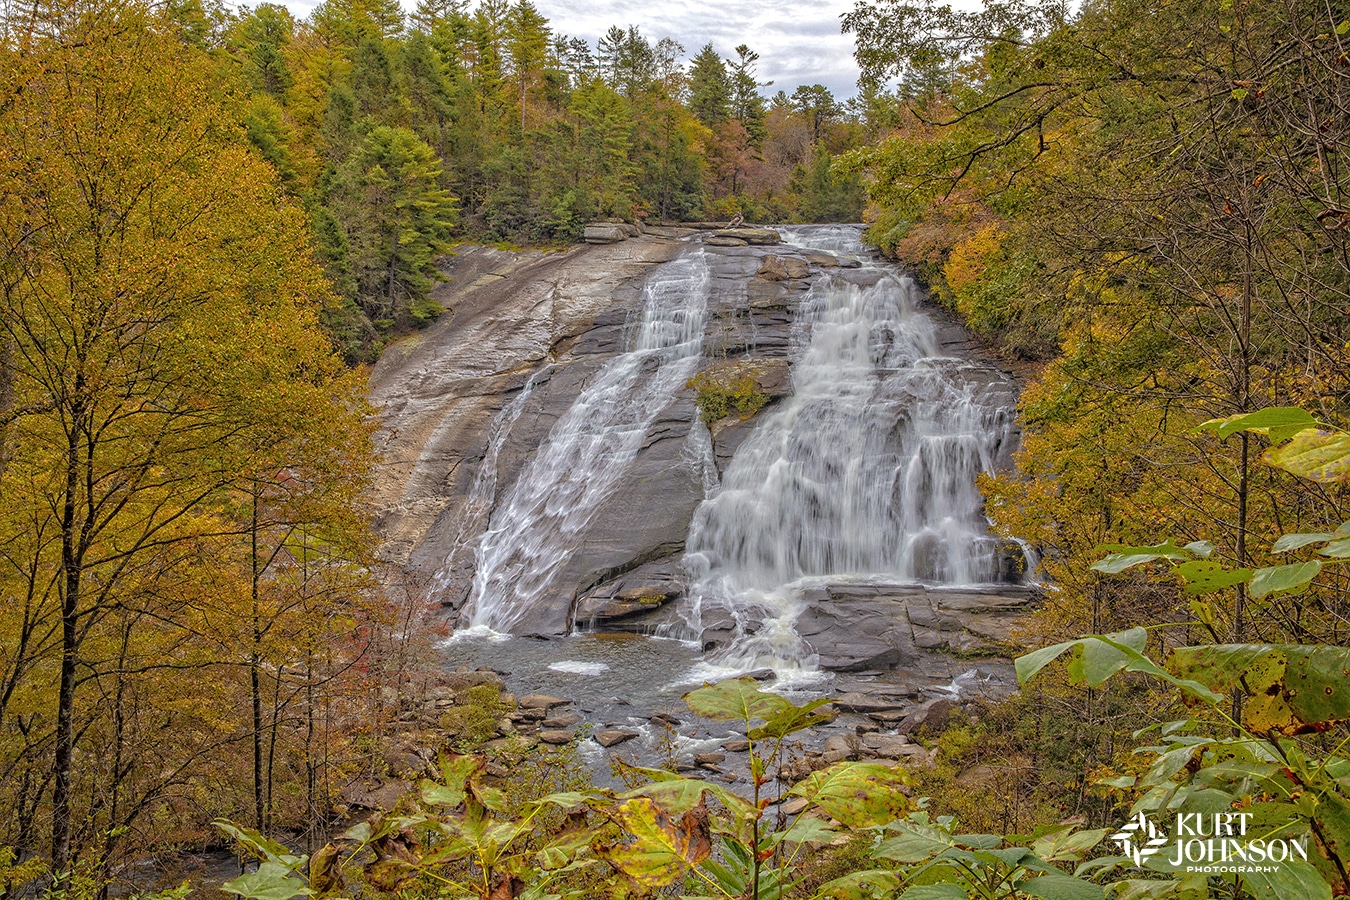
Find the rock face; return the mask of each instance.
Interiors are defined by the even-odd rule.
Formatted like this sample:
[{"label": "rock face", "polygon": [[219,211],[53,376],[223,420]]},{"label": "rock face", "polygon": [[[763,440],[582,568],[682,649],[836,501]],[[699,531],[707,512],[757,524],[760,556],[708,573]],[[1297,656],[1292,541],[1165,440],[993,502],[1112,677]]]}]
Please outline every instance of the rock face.
[{"label": "rock face", "polygon": [[[474,543],[555,426],[610,362],[630,348],[641,320],[644,285],[661,274],[659,266],[687,250],[694,231],[594,222],[585,229],[586,244],[559,252],[465,249],[445,267],[449,280],[433,292],[447,312],[435,327],[388,349],[371,375],[371,399],[381,410],[384,463],[375,483],[383,556],[413,572],[454,615],[470,599],[475,575]],[[722,471],[757,421],[734,414],[711,424],[711,454],[695,404],[695,389],[678,389],[646,427],[637,455],[592,511],[572,547],[559,561],[548,602],[513,632],[556,636],[578,625],[642,629],[681,598],[688,586],[680,562],[693,513],[704,497],[706,480]],[[788,364],[794,311],[822,270],[865,286],[881,276],[850,259],[783,246],[773,229],[735,228],[697,234],[708,263],[707,309],[698,371],[715,384],[751,382],[770,410],[793,390]],[[797,625],[827,669],[861,671],[899,667],[930,652],[996,653],[1015,609],[1029,601],[1030,594],[945,593],[910,585],[871,590],[834,586],[821,589]],[[955,349],[964,332],[953,325],[942,333]],[[721,638],[714,622],[703,637],[712,646]]]}]

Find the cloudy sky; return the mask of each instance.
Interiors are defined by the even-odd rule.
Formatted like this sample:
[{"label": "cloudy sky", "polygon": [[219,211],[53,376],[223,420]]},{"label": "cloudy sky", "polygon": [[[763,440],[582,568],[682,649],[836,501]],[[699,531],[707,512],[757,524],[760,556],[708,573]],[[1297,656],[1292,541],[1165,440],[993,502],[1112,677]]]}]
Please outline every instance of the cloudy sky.
[{"label": "cloudy sky", "polygon": [[[852,56],[852,38],[839,33],[840,16],[854,8],[853,0],[815,0],[806,4],[786,4],[764,0],[589,0],[584,5],[573,0],[534,0],[554,31],[585,38],[593,45],[612,24],[625,28],[634,24],[652,42],[668,36],[682,44],[690,58],[709,40],[724,58],[734,56],[734,47],[743,42],[760,54],[757,72],[760,82],[772,80],[774,84],[762,92],[770,96],[780,88],[790,94],[799,84],[825,84],[840,100],[855,95],[858,72]],[[297,18],[307,16],[318,0],[282,0]],[[412,10],[416,0],[402,0],[405,9]]]}]

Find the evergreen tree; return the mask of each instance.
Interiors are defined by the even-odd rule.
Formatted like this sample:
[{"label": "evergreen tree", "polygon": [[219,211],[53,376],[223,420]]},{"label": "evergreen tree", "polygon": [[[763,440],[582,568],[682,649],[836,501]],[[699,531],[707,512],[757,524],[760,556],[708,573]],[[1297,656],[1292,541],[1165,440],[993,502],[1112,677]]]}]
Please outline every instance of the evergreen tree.
[{"label": "evergreen tree", "polygon": [[772,82],[758,83],[755,77],[755,66],[760,54],[753,52],[746,44],[736,46],[737,59],[728,61],[730,70],[729,77],[731,93],[730,102],[730,117],[739,120],[746,131],[752,145],[757,148],[761,147],[766,136],[764,100],[758,88],[771,86]]},{"label": "evergreen tree", "polygon": [[701,123],[710,128],[730,117],[731,108],[731,86],[723,60],[709,43],[702,48],[692,61],[689,76],[689,96],[688,105],[692,113]]},{"label": "evergreen tree", "polygon": [[434,151],[411,131],[403,128],[381,126],[373,128],[339,175],[341,183],[335,198],[335,211],[346,226],[352,269],[360,304],[377,326],[383,328],[435,319],[440,308],[425,295],[438,276],[434,259],[448,249],[448,240],[456,220],[456,204],[451,194],[439,185],[443,169]]}]

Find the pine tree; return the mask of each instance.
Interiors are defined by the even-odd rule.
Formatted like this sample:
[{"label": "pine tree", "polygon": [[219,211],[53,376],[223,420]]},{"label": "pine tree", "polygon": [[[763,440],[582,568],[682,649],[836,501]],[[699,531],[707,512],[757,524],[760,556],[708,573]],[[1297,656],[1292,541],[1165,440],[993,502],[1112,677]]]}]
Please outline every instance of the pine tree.
[{"label": "pine tree", "polygon": [[730,117],[731,108],[731,89],[726,68],[721,58],[710,43],[702,48],[692,61],[689,77],[689,109],[700,122],[710,128]]}]

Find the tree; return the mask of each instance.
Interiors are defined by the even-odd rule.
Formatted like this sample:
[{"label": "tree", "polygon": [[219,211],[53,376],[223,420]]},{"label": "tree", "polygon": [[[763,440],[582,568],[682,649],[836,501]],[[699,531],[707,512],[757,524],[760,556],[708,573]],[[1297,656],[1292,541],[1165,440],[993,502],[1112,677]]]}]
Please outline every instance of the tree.
[{"label": "tree", "polygon": [[425,295],[437,276],[434,259],[448,249],[448,238],[456,220],[455,199],[439,184],[442,170],[435,152],[409,129],[380,126],[371,130],[341,173],[342,186],[333,201],[341,219],[345,221],[359,300],[369,316],[384,327],[411,321],[426,321],[438,315],[439,307]]},{"label": "tree", "polygon": [[689,93],[688,108],[701,123],[710,128],[727,119],[731,110],[731,90],[725,65],[710,42],[702,48],[692,61],[689,76]]},{"label": "tree", "polygon": [[813,142],[820,142],[822,128],[840,117],[844,109],[827,88],[820,84],[799,86],[790,97],[793,108],[807,119],[811,127]]},{"label": "tree", "polygon": [[[283,199],[269,167],[247,150],[232,110],[218,100],[208,56],[179,40],[161,17],[127,5],[25,31],[4,51],[0,223],[0,336],[7,407],[0,515],[0,628],[4,635],[0,733],[6,777],[1,800],[30,853],[44,821],[50,821],[49,847],[58,882],[68,879],[79,853],[98,839],[104,866],[112,866],[111,846],[211,754],[239,736],[225,726],[235,713],[220,686],[240,661],[229,651],[241,527],[232,513],[231,492],[252,474],[279,462],[272,450],[287,445],[302,462],[311,447],[328,446],[358,469],[367,464],[356,425],[362,405],[315,325],[329,290],[309,257],[303,214]],[[318,428],[320,410],[332,412],[328,428]]]},{"label": "tree", "polygon": [[736,60],[729,60],[730,106],[731,117],[739,120],[749,136],[752,144],[758,149],[766,136],[764,100],[758,88],[771,86],[772,82],[758,83],[755,77],[755,66],[760,54],[753,52],[745,43],[735,47]]}]

